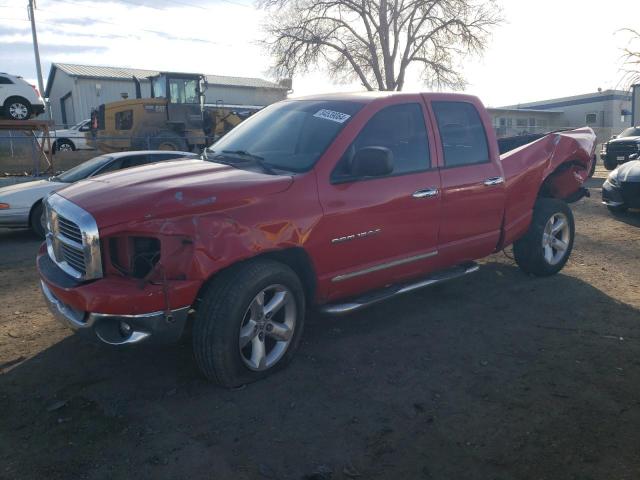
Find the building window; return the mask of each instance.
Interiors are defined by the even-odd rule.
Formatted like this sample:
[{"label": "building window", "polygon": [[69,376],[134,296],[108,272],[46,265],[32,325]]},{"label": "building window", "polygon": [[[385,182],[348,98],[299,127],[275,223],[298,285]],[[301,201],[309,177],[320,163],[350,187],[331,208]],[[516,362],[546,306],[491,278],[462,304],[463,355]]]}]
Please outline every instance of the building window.
[{"label": "building window", "polygon": [[531,127],[535,127],[536,125],[536,119],[534,118],[529,118],[529,126]]},{"label": "building window", "polygon": [[127,110],[125,111],[115,113],[115,126],[116,130],[131,130],[133,123],[133,110]]},{"label": "building window", "polygon": [[586,124],[588,125],[592,125],[597,123],[597,114],[595,113],[588,113],[586,116]]},{"label": "building window", "polygon": [[527,126],[527,122],[526,119],[522,118],[517,118],[516,121],[516,126],[519,127],[525,127]]}]

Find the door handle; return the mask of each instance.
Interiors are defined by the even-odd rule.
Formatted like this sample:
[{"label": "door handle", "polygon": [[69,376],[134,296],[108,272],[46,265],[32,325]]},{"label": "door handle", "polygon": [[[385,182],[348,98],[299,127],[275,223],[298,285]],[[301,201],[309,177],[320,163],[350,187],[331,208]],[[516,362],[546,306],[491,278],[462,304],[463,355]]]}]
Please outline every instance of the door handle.
[{"label": "door handle", "polygon": [[419,190],[413,193],[411,197],[419,199],[425,198],[429,198],[437,196],[439,192],[438,188],[433,187],[431,188],[426,189],[422,190]]},{"label": "door handle", "polygon": [[487,179],[483,182],[485,186],[491,186],[498,185],[504,183],[504,178],[499,176],[497,177],[491,177]]}]

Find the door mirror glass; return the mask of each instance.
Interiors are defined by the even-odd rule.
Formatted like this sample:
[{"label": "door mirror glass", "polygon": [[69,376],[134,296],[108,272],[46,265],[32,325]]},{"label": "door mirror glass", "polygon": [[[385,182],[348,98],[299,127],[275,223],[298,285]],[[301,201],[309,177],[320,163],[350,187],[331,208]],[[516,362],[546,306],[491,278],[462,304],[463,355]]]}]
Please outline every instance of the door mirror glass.
[{"label": "door mirror glass", "polygon": [[351,166],[351,175],[357,178],[368,177],[375,177],[388,175],[392,173],[394,168],[393,163],[393,155],[390,149],[383,147],[372,146],[359,149],[354,155]]}]

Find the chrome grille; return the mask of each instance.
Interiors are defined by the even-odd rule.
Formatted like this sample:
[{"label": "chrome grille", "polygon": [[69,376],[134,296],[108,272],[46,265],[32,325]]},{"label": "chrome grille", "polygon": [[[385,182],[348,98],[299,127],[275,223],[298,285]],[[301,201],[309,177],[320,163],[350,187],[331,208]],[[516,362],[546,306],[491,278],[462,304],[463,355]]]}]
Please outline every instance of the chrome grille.
[{"label": "chrome grille", "polygon": [[102,278],[102,268],[99,238],[96,222],[90,214],[73,203],[54,193],[45,201],[47,225],[47,248],[50,258],[66,273],[79,280]]},{"label": "chrome grille", "polygon": [[60,234],[77,243],[77,244],[82,245],[82,233],[79,227],[75,223],[68,219],[58,214],[57,221],[58,219],[58,230]]}]

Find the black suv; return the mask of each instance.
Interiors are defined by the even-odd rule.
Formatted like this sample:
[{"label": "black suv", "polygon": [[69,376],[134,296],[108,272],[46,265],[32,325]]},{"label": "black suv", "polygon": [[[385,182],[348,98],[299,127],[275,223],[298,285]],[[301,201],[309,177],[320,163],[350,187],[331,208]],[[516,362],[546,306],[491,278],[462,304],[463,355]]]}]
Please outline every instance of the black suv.
[{"label": "black suv", "polygon": [[640,126],[636,126],[625,129],[617,136],[602,145],[602,149],[600,155],[606,169],[613,170],[620,164],[628,161],[631,155],[640,153]]}]

